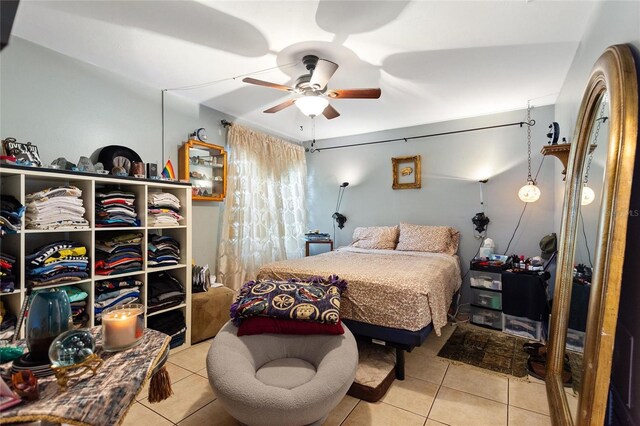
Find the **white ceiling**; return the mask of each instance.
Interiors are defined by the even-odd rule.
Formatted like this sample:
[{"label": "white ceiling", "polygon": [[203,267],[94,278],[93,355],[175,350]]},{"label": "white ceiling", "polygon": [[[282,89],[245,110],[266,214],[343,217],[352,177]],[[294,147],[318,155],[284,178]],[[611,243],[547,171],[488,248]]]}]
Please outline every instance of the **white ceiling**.
[{"label": "white ceiling", "polygon": [[[316,138],[320,139],[422,124],[525,108],[529,99],[536,106],[554,103],[568,70],[595,3],[584,1],[352,1],[20,1],[13,34],[64,54],[159,88],[172,88],[209,82],[218,82],[198,89],[171,92],[296,140],[310,139],[311,120],[293,106],[273,115],[261,111],[294,96],[281,91],[245,84],[236,76],[248,76],[290,86],[305,70],[301,63],[289,66],[311,52],[341,65],[329,83],[329,88],[382,88],[380,100],[332,99],[331,103],[342,115],[331,122],[320,116],[316,120]],[[280,66],[267,72],[258,71]]]}]

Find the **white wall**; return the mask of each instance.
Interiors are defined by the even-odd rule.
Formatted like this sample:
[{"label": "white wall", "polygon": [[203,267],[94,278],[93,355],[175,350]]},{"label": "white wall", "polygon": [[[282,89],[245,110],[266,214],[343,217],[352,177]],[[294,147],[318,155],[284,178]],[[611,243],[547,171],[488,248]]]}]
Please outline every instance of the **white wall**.
[{"label": "white wall", "polygon": [[[20,142],[31,142],[38,146],[42,158],[47,164],[61,155],[75,163],[81,155],[89,156],[95,151],[107,145],[125,145],[137,152],[145,162],[162,163],[161,100],[161,90],[84,63],[14,36],[0,56],[0,132],[1,138],[14,137]],[[189,132],[199,127],[207,128],[211,143],[225,145],[226,131],[220,127],[220,120],[229,117],[209,108],[186,101],[169,92],[165,97],[165,159],[171,159],[177,173],[178,164],[177,157],[178,148],[187,138]],[[193,221],[196,226],[193,233],[193,250],[195,261],[199,264],[207,263],[215,270],[221,203],[209,202],[194,202]]]},{"label": "white wall", "polygon": [[[460,254],[464,272],[468,267],[468,263],[478,249],[479,240],[475,239],[471,219],[480,210],[478,179],[490,178],[484,186],[486,213],[491,219],[488,235],[496,242],[498,252],[502,253],[506,248],[524,204],[517,197],[518,189],[525,184],[527,176],[527,148],[526,127],[516,126],[407,141],[323,151],[322,147],[405,137],[517,122],[526,121],[526,110],[512,112],[335,139],[318,141],[316,145],[321,151],[307,154],[309,177],[309,228],[333,233],[332,215],[335,209],[339,183],[348,181],[340,212],[349,218],[343,230],[336,229],[337,246],[349,244],[355,226],[394,225],[404,221],[410,223],[453,226],[461,231]],[[543,195],[539,201],[528,206],[519,229],[509,249],[509,254],[517,253],[532,256],[540,254],[539,241],[543,236],[553,231],[554,191],[555,177],[553,159],[546,159],[537,180]],[[391,157],[422,155],[422,189],[392,190]],[[532,117],[538,123],[532,129],[532,171],[534,175],[542,159],[540,150],[547,140],[545,134],[555,112],[552,106],[533,108]]]}]

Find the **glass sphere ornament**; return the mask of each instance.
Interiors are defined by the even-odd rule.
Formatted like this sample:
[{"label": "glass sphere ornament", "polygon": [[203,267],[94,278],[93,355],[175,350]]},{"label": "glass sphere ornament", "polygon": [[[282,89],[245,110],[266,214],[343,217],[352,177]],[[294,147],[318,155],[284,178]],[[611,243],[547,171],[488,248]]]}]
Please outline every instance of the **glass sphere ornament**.
[{"label": "glass sphere ornament", "polygon": [[595,194],[593,190],[585,184],[585,185],[582,190],[582,194],[581,205],[585,206],[590,204],[594,201],[595,197]]},{"label": "glass sphere ornament", "polygon": [[95,340],[92,334],[87,329],[80,329],[76,330],[70,330],[59,335],[52,343],[49,349],[48,355],[53,367],[66,367],[82,363],[95,353]]},{"label": "glass sphere ornament", "polygon": [[540,190],[535,184],[532,180],[528,180],[526,185],[520,188],[518,195],[521,201],[528,203],[537,201],[541,194]]},{"label": "glass sphere ornament", "polygon": [[58,335],[72,328],[72,315],[69,298],[64,290],[55,289],[47,289],[34,292],[32,300],[29,306],[26,329],[26,339],[29,350],[29,361],[39,361],[48,362],[48,352],[52,342]]}]

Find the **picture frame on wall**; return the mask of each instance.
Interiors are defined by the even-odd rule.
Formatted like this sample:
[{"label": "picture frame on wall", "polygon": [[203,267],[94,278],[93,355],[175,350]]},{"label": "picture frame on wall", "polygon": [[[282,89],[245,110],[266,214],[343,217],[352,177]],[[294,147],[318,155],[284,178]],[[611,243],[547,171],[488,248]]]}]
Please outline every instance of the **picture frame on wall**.
[{"label": "picture frame on wall", "polygon": [[421,188],[421,159],[419,154],[415,156],[397,157],[392,157],[392,166],[393,180],[392,189],[417,189]]}]

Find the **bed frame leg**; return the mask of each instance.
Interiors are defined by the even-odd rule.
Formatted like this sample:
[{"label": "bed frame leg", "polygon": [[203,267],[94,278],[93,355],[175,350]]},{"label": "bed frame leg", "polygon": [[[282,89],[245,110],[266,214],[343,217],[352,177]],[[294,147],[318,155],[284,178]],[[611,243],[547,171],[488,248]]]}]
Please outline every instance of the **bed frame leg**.
[{"label": "bed frame leg", "polygon": [[405,356],[404,358],[405,353],[403,349],[399,348],[396,348],[396,364],[395,368],[396,374],[396,378],[399,380],[404,380],[405,376]]}]

